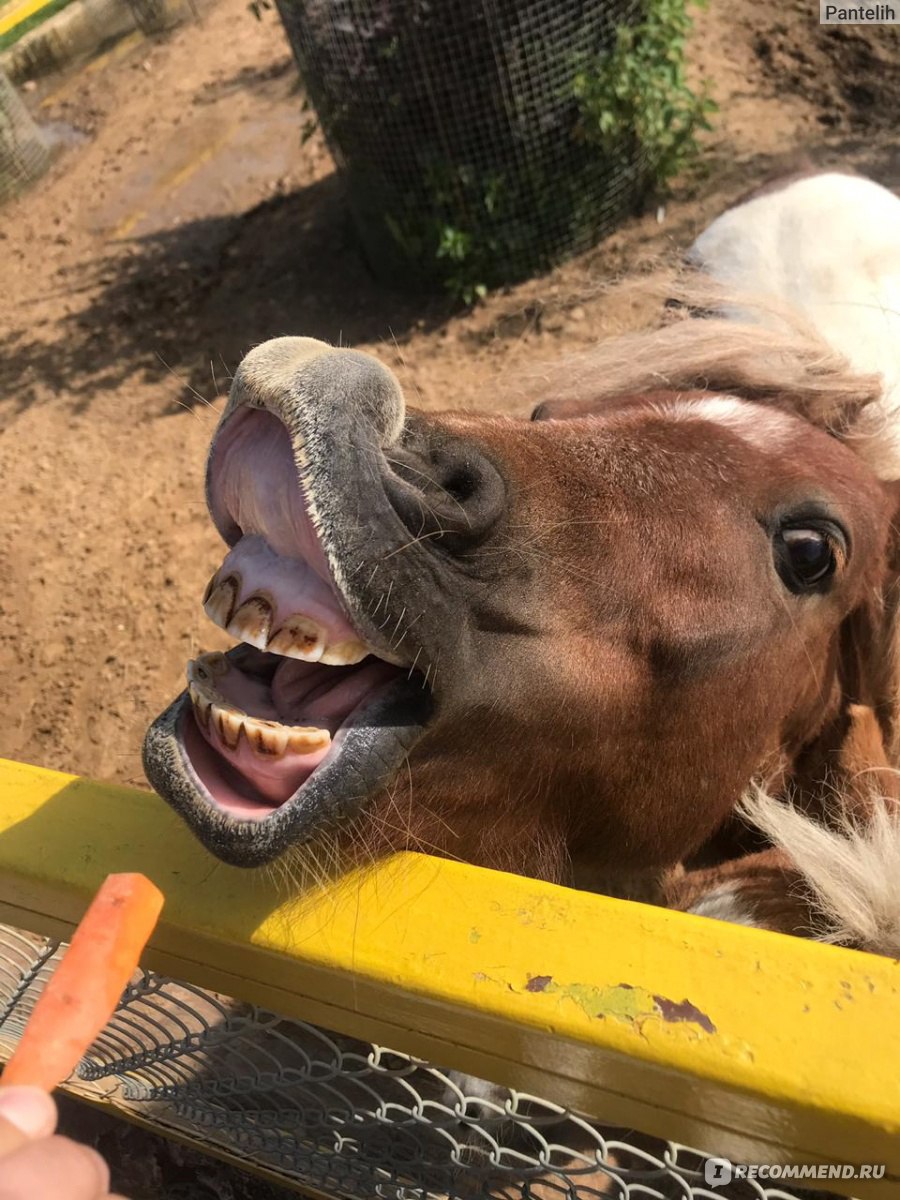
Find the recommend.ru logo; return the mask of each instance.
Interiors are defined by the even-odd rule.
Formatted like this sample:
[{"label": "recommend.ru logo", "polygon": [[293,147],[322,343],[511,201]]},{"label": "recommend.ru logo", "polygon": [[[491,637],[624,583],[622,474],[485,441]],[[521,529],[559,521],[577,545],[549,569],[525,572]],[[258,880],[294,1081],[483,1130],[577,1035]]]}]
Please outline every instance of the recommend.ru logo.
[{"label": "recommend.ru logo", "polygon": [[720,1158],[710,1158],[704,1162],[704,1181],[712,1187],[723,1186],[731,1182],[734,1174],[733,1165],[729,1160]]},{"label": "recommend.ru logo", "polygon": [[705,1183],[714,1188],[724,1186],[736,1180],[785,1181],[877,1180],[884,1178],[886,1164],[736,1164],[724,1158],[709,1158],[704,1163],[703,1172]]}]

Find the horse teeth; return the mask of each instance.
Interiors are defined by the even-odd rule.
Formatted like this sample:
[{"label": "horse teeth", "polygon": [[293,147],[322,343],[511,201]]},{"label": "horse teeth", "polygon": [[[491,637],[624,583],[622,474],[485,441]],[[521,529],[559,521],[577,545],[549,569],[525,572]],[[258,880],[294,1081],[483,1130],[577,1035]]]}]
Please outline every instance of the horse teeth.
[{"label": "horse teeth", "polygon": [[341,666],[353,665],[361,661],[369,654],[368,647],[361,642],[354,640],[351,640],[328,646],[322,654],[320,660],[323,664]]},{"label": "horse teeth", "polygon": [[228,673],[230,669],[230,665],[225,654],[218,651],[204,652],[198,655],[197,662],[200,663],[210,671],[213,677],[221,677]]},{"label": "horse teeth", "polygon": [[287,747],[293,752],[300,754],[308,754],[322,749],[330,744],[331,736],[328,730],[312,727],[307,728],[299,727],[288,727]]},{"label": "horse teeth", "polygon": [[244,734],[252,750],[262,758],[281,758],[287,750],[300,754],[308,754],[327,747],[331,739],[328,730],[311,727],[287,726],[247,716],[243,722]]},{"label": "horse teeth", "polygon": [[203,606],[206,613],[215,624],[226,630],[233,615],[240,584],[240,580],[234,575],[230,575],[211,587]]},{"label": "horse teeth", "polygon": [[[359,663],[372,652],[357,638],[327,645],[327,632],[310,617],[297,613],[287,618],[275,632],[271,632],[276,606],[269,595],[259,592],[238,603],[242,581],[238,572],[229,572],[223,579],[217,571],[210,580],[204,593],[203,606],[208,617],[237,640],[276,655],[313,663],[320,662],[327,665],[348,666]],[[200,655],[196,661],[205,663],[213,677],[226,674],[230,666],[223,655]]]},{"label": "horse teeth", "polygon": [[210,701],[191,683],[189,686],[189,693],[195,715],[198,722],[204,730],[208,731],[210,726],[210,712],[212,705]]},{"label": "horse teeth", "polygon": [[221,678],[228,673],[230,666],[225,655],[220,652],[200,652],[196,658],[188,663],[188,680],[201,685],[206,685],[206,691],[215,691],[211,681]]},{"label": "horse teeth", "polygon": [[271,637],[266,648],[270,652],[283,656],[309,662],[321,662],[325,647],[324,633],[317,624],[306,617],[296,615],[287,619],[281,627]]},{"label": "horse teeth", "polygon": [[200,654],[197,658],[188,662],[187,669],[187,679],[192,696],[195,694],[203,696],[208,703],[219,703],[227,706],[227,702],[215,682],[228,672],[229,665],[223,654],[220,663],[213,654]]},{"label": "horse teeth", "polygon": [[227,626],[227,632],[236,639],[247,643],[261,650],[266,650],[269,631],[273,614],[272,605],[263,595],[255,595],[240,604],[232,616]]},{"label": "horse teeth", "polygon": [[251,749],[259,756],[269,758],[281,758],[287,748],[288,742],[288,730],[284,727],[265,723],[247,717],[244,721],[244,732]]},{"label": "horse teeth", "polygon": [[244,716],[233,709],[225,709],[213,703],[211,714],[212,722],[221,740],[227,748],[233,750],[237,749],[244,723]]},{"label": "horse teeth", "polygon": [[[303,755],[323,750],[330,744],[331,736],[327,729],[284,725],[274,721],[255,718],[232,706],[222,697],[216,700],[205,694],[194,679],[189,679],[189,695],[198,724],[208,733],[213,729],[220,740],[229,750],[237,750],[242,732],[251,750],[258,756],[271,761],[282,758],[286,751]],[[196,668],[196,663],[190,663],[189,673]]]}]

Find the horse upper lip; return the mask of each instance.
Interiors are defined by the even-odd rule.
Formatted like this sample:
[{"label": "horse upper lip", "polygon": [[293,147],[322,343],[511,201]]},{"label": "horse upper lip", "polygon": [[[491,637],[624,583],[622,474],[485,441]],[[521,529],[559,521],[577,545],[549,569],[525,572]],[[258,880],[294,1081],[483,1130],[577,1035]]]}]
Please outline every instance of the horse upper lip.
[{"label": "horse upper lip", "polygon": [[[206,477],[209,514],[227,546],[224,561],[206,588],[203,605],[211,619],[240,641],[226,656],[197,659],[189,669],[188,690],[155,721],[145,740],[144,759],[149,779],[189,819],[201,838],[229,861],[264,862],[329,819],[355,812],[401,763],[431,717],[433,696],[418,672],[432,669],[408,635],[414,617],[383,563],[397,540],[404,546],[406,533],[385,495],[376,489],[363,505],[352,487],[361,478],[360,462],[400,431],[403,408],[396,385],[373,360],[311,344],[279,344],[262,355],[269,364],[255,376],[252,355],[242,366],[210,453]],[[344,399],[359,389],[360,377],[374,386],[380,425],[360,411],[361,436]],[[272,355],[286,359],[273,383]]]}]

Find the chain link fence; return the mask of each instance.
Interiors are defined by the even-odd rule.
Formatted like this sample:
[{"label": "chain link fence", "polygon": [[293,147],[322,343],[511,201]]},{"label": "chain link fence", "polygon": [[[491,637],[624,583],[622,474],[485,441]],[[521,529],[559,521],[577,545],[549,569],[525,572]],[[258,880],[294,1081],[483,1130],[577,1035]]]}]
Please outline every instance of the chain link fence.
[{"label": "chain link fence", "polygon": [[367,257],[376,274],[393,282],[426,284],[440,281],[469,300],[473,290],[518,279],[592,246],[636,206],[647,184],[638,140],[625,137],[616,153],[603,152],[586,132],[586,114],[579,97],[579,83],[614,46],[618,27],[639,22],[647,5],[639,0],[454,0],[276,0],[316,114],[345,178],[351,211]]},{"label": "chain link fence", "polygon": [[[339,1200],[706,1200],[796,1200],[813,1194],[745,1181],[712,1187],[704,1182],[704,1154],[630,1130],[607,1127],[537,1097],[481,1081],[386,1048],[358,1041],[152,973],[140,972],[127,989],[118,1012],[77,1069],[68,1089],[188,1138],[199,1147],[220,1151],[273,1173],[282,1183]],[[0,1061],[9,1054],[61,952],[60,944],[0,925]]]}]

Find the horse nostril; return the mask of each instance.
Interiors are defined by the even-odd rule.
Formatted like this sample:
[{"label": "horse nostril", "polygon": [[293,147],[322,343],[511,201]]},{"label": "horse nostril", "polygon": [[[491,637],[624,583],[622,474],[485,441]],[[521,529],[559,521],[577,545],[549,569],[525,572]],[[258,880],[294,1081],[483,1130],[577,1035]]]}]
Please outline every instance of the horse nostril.
[{"label": "horse nostril", "polygon": [[452,553],[463,552],[483,540],[505,510],[506,490],[500,473],[478,448],[464,444],[445,445],[419,450],[410,447],[393,451],[389,460],[393,471],[386,481],[386,488],[393,507],[413,535],[423,537]]},{"label": "horse nostril", "polygon": [[473,498],[478,487],[477,475],[466,464],[452,469],[448,476],[441,484],[447,495],[462,505]]}]

